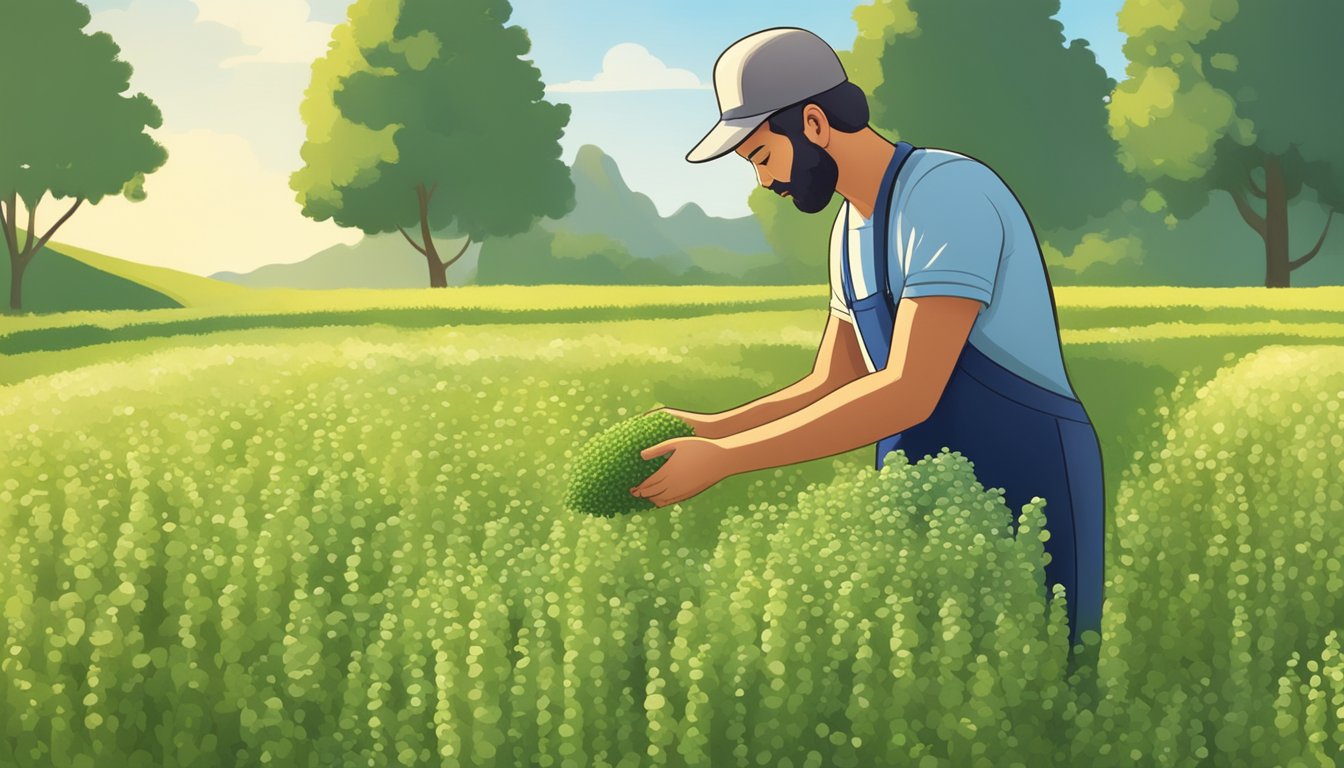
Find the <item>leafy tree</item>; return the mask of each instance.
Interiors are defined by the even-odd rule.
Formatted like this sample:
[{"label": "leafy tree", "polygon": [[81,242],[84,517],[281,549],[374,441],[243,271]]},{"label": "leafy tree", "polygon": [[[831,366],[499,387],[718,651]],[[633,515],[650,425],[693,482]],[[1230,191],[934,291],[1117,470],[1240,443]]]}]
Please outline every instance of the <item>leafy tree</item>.
[{"label": "leafy tree", "polygon": [[811,214],[802,214],[790,200],[758,185],[748,196],[748,205],[760,223],[767,242],[778,257],[778,262],[748,271],[761,284],[807,284],[826,283],[829,279],[828,255],[830,231],[843,199],[837,194],[824,210]]},{"label": "leafy tree", "polygon": [[[891,140],[903,138],[919,146],[941,147],[971,155],[991,165],[1015,191],[1039,231],[1066,229],[1111,210],[1139,191],[1117,161],[1114,142],[1108,134],[1105,98],[1114,86],[1082,39],[1065,46],[1061,24],[1051,17],[1060,9],[1057,0],[874,0],[853,10],[858,32],[851,51],[837,51],[849,77],[869,95],[870,125]],[[839,198],[821,214],[800,217],[791,202],[758,188],[747,200],[781,261],[780,266],[752,272],[768,282],[826,282],[825,262],[816,255],[824,252]]]},{"label": "leafy tree", "polygon": [[[134,202],[145,199],[144,176],[165,164],[168,152],[143,130],[162,126],[161,112],[143,92],[125,97],[133,67],[118,58],[121,50],[108,33],[85,34],[84,30],[92,18],[87,7],[74,0],[0,0],[0,97],[6,111],[0,130],[0,223],[10,258],[10,311],[22,309],[22,279],[33,258],[86,200],[94,206],[106,196],[123,195]],[[74,201],[41,236],[35,238],[37,209],[47,195]],[[18,235],[18,204],[21,199],[27,214],[22,244]]]},{"label": "leafy tree", "polygon": [[[427,259],[431,287],[446,287],[446,271],[474,241],[526,231],[539,215],[558,218],[573,208],[574,188],[558,142],[569,119],[569,105],[546,102],[539,69],[523,57],[531,45],[522,27],[505,25],[512,12],[507,0],[359,0],[350,7],[348,21],[336,28],[327,55],[314,63],[312,83],[300,110],[309,130],[301,153],[306,165],[290,178],[306,216],[374,233],[398,231]],[[440,231],[465,238],[457,255],[441,259],[432,235]],[[418,239],[406,231],[417,227]]]},{"label": "leafy tree", "polygon": [[[1186,219],[1204,207],[1218,190],[1230,195],[1245,222],[1264,243],[1266,287],[1288,287],[1291,272],[1315,258],[1321,251],[1333,214],[1344,210],[1344,101],[1337,97],[1344,58],[1336,38],[1344,27],[1344,5],[1336,0],[1293,0],[1281,3],[1229,0],[1128,0],[1119,14],[1120,29],[1128,35],[1124,50],[1131,62],[1110,106],[1110,122],[1125,166],[1150,183],[1144,206]],[[1289,244],[1288,203],[1310,186],[1327,213],[1315,246],[1294,259]]]},{"label": "leafy tree", "polygon": [[859,33],[849,61],[861,86],[869,88],[873,125],[919,146],[940,147],[970,155],[992,166],[1020,199],[1038,231],[1072,227],[1111,210],[1140,190],[1117,161],[1115,144],[1107,129],[1106,100],[1114,86],[1085,40],[1065,41],[1062,24],[1052,17],[1059,12],[1059,0],[877,0],[854,11]]}]

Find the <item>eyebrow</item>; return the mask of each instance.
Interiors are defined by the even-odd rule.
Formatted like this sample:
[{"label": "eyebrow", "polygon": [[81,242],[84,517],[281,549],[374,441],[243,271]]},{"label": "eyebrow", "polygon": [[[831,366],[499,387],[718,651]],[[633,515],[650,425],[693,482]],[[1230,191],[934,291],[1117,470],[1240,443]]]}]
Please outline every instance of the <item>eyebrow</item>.
[{"label": "eyebrow", "polygon": [[762,143],[752,150],[747,157],[748,160],[751,160],[753,156],[763,148],[764,148],[764,144]]}]

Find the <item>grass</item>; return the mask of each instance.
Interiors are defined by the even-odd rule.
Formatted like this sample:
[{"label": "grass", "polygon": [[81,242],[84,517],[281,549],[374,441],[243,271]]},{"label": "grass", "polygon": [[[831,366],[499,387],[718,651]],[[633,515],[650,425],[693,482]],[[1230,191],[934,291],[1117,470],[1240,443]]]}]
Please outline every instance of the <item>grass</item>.
[{"label": "grass", "polygon": [[[806,375],[825,321],[825,288],[500,287],[414,291],[254,292],[189,308],[0,318],[0,424],[5,424],[0,539],[12,543],[5,611],[24,640],[5,673],[39,693],[16,694],[13,755],[78,741],[28,738],[56,721],[111,750],[130,733],[168,734],[161,751],[182,757],[220,732],[224,748],[241,739],[256,759],[274,745],[319,749],[336,761],[354,744],[382,745],[394,736],[415,757],[441,737],[413,712],[422,671],[461,726],[461,748],[484,749],[501,710],[475,708],[505,687],[517,652],[552,670],[514,673],[523,690],[548,690],[557,722],[642,723],[650,701],[693,701],[697,676],[675,661],[657,673],[660,655],[697,664],[695,621],[723,631],[736,621],[795,619],[803,643],[808,596],[786,589],[783,576],[838,564],[831,551],[883,540],[836,524],[882,518],[854,512],[877,493],[856,488],[852,499],[815,492],[842,472],[872,465],[872,445],[834,457],[728,479],[674,510],[577,525],[555,513],[570,447],[614,421],[660,403],[704,413],[738,406]],[[1057,290],[1067,370],[1102,439],[1108,493],[1118,518],[1117,494],[1143,487],[1124,470],[1158,465],[1167,450],[1165,398],[1187,370],[1186,393],[1266,345],[1341,345],[1341,289]],[[1108,747],[1117,706],[1126,706],[1128,748],[1107,758],[1120,764],[1192,751],[1185,737],[1200,730],[1175,699],[1148,713],[1140,686],[1174,679],[1119,674],[1114,652],[1102,670],[1115,688],[1079,732]],[[1170,542],[1201,549],[1213,538],[1155,530],[1140,566],[1125,563],[1114,516],[1108,522],[1108,572],[1138,573],[1160,563]],[[1154,526],[1220,503],[1187,498],[1169,482],[1128,507]],[[631,641],[605,648],[607,663],[538,651],[578,648],[608,627]],[[753,740],[796,737],[843,746],[784,717],[763,718]],[[628,691],[596,689],[592,681],[612,681],[629,643],[647,645]],[[930,707],[904,689],[887,705],[908,707],[910,723],[892,726],[887,708],[872,729],[916,730]],[[836,573],[825,604],[849,612],[855,568]],[[1239,744],[1236,723],[1210,704],[1216,746]],[[763,659],[748,690],[758,705],[771,701],[771,659]],[[1130,605],[1140,618],[1113,631],[1160,626],[1142,614],[1153,593],[1138,589]],[[358,712],[318,736],[293,730],[301,710],[314,724]],[[1279,358],[1262,355],[1249,372],[1273,385]],[[1263,510],[1272,542],[1275,516],[1296,513],[1266,496]],[[893,636],[889,620],[866,642],[881,657]],[[764,630],[751,622],[730,647],[752,649]],[[825,702],[835,669],[808,674]],[[1207,573],[1213,596],[1241,565]],[[1173,639],[1164,635],[1138,648],[1154,659]],[[948,582],[925,566],[919,585],[941,590]],[[522,625],[539,627],[527,646],[511,644]],[[802,646],[798,659],[825,660],[820,647]],[[437,661],[421,640],[447,638]],[[1286,442],[1249,456],[1287,457]],[[727,708],[735,700],[731,684],[712,700]],[[711,564],[715,589],[694,591]],[[1014,685],[1036,678],[1014,672],[1003,679]],[[1218,451],[1237,456],[1233,433]],[[706,687],[729,665],[713,663]],[[964,633],[939,635],[955,649]],[[1194,450],[1191,463],[1222,453]],[[685,726],[669,720],[649,733]],[[1194,659],[1208,646],[1190,640]],[[514,725],[539,722],[527,711]],[[961,734],[967,749],[984,740]]]}]

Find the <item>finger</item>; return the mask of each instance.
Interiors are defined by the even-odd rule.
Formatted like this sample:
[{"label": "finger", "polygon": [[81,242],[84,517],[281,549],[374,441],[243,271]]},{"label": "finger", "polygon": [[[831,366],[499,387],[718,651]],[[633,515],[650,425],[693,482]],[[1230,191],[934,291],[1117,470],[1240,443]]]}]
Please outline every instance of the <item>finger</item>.
[{"label": "finger", "polygon": [[665,506],[672,503],[684,497],[684,493],[672,487],[666,487],[657,491],[650,496],[649,499],[659,506]]},{"label": "finger", "polygon": [[676,450],[687,438],[671,438],[644,449],[640,453],[641,457],[647,460],[667,453]]},{"label": "finger", "polygon": [[640,453],[641,458],[648,460],[666,453],[672,450],[672,446],[668,445],[667,440],[644,449]]},{"label": "finger", "polygon": [[668,476],[665,469],[661,468],[636,486],[637,495],[643,496],[647,496],[660,489],[664,482],[666,482]]},{"label": "finger", "polygon": [[660,478],[656,480],[651,477],[636,487],[636,495],[646,497],[653,495],[662,491],[667,478]]}]

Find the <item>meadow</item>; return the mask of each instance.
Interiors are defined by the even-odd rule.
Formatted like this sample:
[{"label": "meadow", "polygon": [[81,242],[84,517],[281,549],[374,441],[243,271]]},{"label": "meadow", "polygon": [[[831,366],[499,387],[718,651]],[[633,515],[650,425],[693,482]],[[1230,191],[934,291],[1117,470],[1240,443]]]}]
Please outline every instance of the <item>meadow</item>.
[{"label": "meadow", "polygon": [[[568,459],[589,434],[659,404],[703,412],[732,408],[806,375],[825,321],[825,288],[490,287],[416,291],[256,291],[195,294],[181,288],[183,308],[0,317],[0,593],[5,714],[0,763],[19,766],[320,765],[1332,765],[1344,748],[1344,665],[1339,655],[1343,584],[1344,289],[1055,289],[1069,375],[1102,436],[1108,497],[1107,604],[1101,635],[1074,657],[1067,651],[1060,599],[1045,603],[1040,505],[1010,511],[953,453],[872,472],[872,448],[731,478],[680,505],[615,519],[576,518],[561,509]],[[1009,516],[1022,514],[1025,534],[1008,534]]]}]

